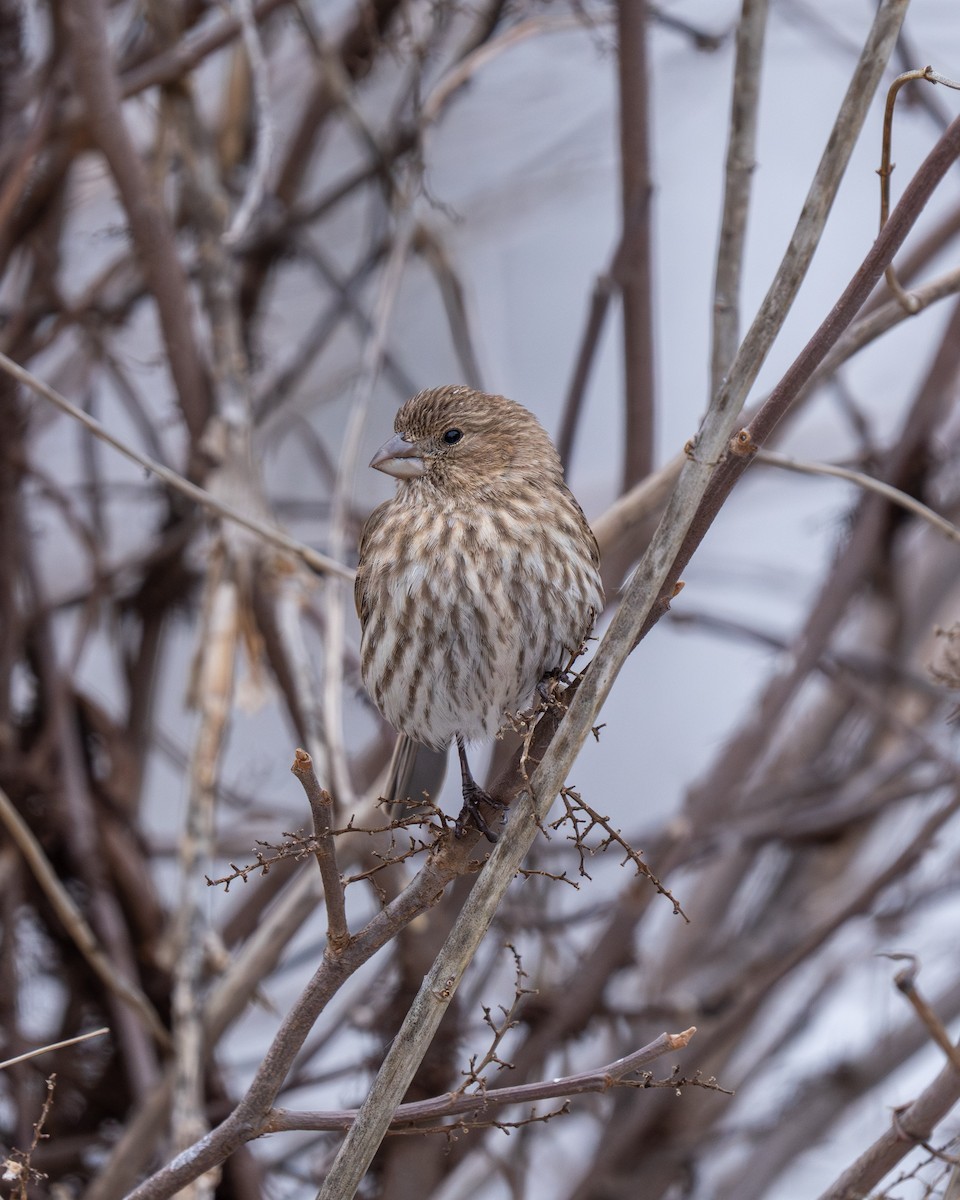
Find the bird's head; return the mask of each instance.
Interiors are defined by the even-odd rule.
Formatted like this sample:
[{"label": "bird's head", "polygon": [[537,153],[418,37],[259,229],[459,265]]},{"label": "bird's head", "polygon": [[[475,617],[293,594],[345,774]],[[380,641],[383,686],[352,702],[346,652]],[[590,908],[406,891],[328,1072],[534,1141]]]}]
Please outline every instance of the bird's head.
[{"label": "bird's head", "polygon": [[396,433],[375,454],[369,466],[403,480],[421,479],[442,488],[493,486],[499,481],[561,477],[560,459],[545,430],[526,408],[502,396],[483,393],[465,386],[446,386],[420,392],[401,407],[394,423]]}]

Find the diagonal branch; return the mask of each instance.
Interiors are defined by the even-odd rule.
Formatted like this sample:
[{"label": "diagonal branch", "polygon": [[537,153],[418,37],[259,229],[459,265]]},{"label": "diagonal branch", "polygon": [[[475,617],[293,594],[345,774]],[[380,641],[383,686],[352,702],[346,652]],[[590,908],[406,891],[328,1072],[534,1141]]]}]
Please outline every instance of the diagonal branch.
[{"label": "diagonal branch", "polygon": [[179,396],[183,416],[194,440],[203,432],[210,407],[206,375],[193,333],[189,289],[170,224],[149,185],[143,163],[122,116],[120,87],[109,50],[105,0],[76,0],[63,8],[63,16],[68,32],[67,45],[71,47],[78,90],[83,99],[90,129],[107,162],[123,203],[140,266],[155,300],[166,347],[167,359]]},{"label": "diagonal branch", "polygon": [[82,424],[96,437],[161,480],[168,487],[181,493],[208,510],[232,521],[279,548],[295,555],[315,572],[333,574],[350,582],[354,577],[354,572],[338,562],[289,536],[281,530],[236,509],[162,464],[136,450],[115,436],[97,420],[73,404],[58,392],[8,357],[0,352],[0,369]]},{"label": "diagonal branch", "polygon": [[960,528],[909,494],[881,480],[862,472],[829,464],[802,461],[772,451],[757,450],[754,457],[756,461],[802,474],[835,478],[856,484],[860,488],[880,495],[922,519],[950,540],[960,543]]},{"label": "diagonal branch", "polygon": [[0,819],[8,835],[17,847],[67,932],[89,966],[109,991],[118,997],[137,1014],[161,1046],[169,1047],[170,1037],[154,1006],[138,985],[118,972],[116,964],[111,962],[95,933],[57,875],[42,847],[5,792],[0,788]]}]

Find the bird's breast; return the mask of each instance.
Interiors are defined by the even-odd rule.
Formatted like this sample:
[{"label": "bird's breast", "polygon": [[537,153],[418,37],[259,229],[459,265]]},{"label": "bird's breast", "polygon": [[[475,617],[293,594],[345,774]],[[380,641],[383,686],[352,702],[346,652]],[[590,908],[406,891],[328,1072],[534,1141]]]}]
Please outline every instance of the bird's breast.
[{"label": "bird's breast", "polygon": [[397,729],[428,745],[446,745],[457,733],[469,739],[492,737],[506,714],[527,704],[544,673],[561,665],[589,631],[592,609],[599,610],[599,580],[576,541],[576,529],[555,520],[549,526],[521,507],[507,504],[496,507],[422,506],[390,512],[365,550],[366,599],[370,614],[365,622],[361,659],[364,681],[387,720]]}]

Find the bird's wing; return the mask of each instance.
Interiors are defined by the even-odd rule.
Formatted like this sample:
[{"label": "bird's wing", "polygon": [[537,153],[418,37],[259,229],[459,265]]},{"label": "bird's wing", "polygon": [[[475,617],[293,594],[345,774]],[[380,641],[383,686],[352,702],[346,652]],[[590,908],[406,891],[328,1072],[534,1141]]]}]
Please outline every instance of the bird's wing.
[{"label": "bird's wing", "polygon": [[385,518],[390,501],[386,501],[371,512],[362,529],[359,541],[359,559],[356,573],[354,591],[356,611],[362,627],[366,624],[369,613],[369,607],[366,595],[368,575],[368,563],[366,555],[370,542]]},{"label": "bird's wing", "polygon": [[598,543],[591,527],[585,516],[579,503],[564,483],[563,488],[574,509],[591,548],[591,556],[595,567],[599,568],[601,560]]}]

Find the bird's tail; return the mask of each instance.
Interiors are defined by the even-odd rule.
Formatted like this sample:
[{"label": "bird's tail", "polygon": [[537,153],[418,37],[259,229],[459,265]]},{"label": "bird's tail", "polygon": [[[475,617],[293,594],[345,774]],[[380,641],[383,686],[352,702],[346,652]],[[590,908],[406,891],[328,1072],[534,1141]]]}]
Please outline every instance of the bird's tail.
[{"label": "bird's tail", "polygon": [[422,802],[425,794],[432,801],[436,802],[442,785],[446,768],[447,750],[439,751],[420,745],[405,735],[398,735],[389,766],[382,796],[391,803],[409,804]]}]

